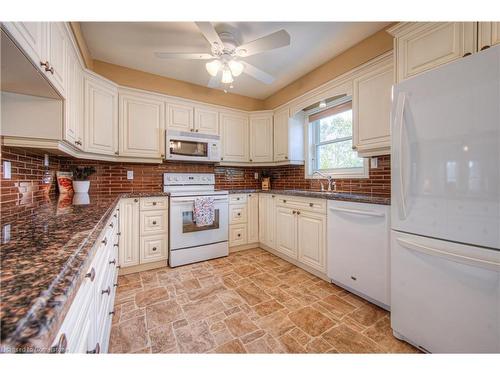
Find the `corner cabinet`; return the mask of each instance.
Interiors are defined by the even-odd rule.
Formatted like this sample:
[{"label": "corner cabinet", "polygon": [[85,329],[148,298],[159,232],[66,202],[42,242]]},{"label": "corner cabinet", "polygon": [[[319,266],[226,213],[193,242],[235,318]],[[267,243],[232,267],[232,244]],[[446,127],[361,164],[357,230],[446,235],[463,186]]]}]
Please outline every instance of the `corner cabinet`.
[{"label": "corner cabinet", "polygon": [[250,115],[250,125],[249,136],[250,146],[250,162],[273,162],[273,118],[272,113],[266,113],[264,114],[254,114]]},{"label": "corner cabinet", "polygon": [[289,162],[292,164],[303,164],[304,160],[304,116],[301,114],[291,115],[288,106],[275,111],[273,116],[274,122],[274,135],[273,139],[274,151],[273,160],[276,162]]},{"label": "corner cabinet", "polygon": [[248,140],[249,128],[249,120],[246,114],[224,112],[220,114],[221,135],[222,147],[222,154],[221,161],[226,162],[230,161],[233,162],[249,162],[249,144]]},{"label": "corner cabinet", "polygon": [[353,80],[353,145],[357,151],[360,157],[368,157],[380,155],[385,155],[390,153],[391,138],[390,128],[391,96],[394,75],[393,66],[393,57],[391,53],[375,64],[369,67]]},{"label": "corner cabinet", "polygon": [[165,110],[165,103],[162,97],[138,92],[130,90],[120,89],[119,94],[119,154],[123,156],[160,158],[164,156],[164,150]]},{"label": "corner cabinet", "polygon": [[92,153],[110,155],[118,155],[118,89],[114,84],[97,76],[87,73],[85,76],[85,117],[84,121],[85,127],[85,150]]}]

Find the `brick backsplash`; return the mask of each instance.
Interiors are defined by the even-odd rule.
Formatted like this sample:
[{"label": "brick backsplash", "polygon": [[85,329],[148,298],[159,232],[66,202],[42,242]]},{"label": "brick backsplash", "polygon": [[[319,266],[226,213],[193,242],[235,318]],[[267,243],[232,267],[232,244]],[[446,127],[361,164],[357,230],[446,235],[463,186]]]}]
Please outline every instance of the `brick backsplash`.
[{"label": "brick backsplash", "polygon": [[[259,188],[260,184],[254,177],[255,172],[260,173],[264,169],[270,171],[272,176],[272,189],[296,189],[319,190],[319,181],[304,179],[304,166],[281,166],[265,168],[261,167],[224,167],[205,164],[166,162],[158,164],[120,163],[84,160],[69,157],[55,156],[50,156],[50,170],[53,175],[53,180],[48,193],[44,191],[44,187],[42,183],[43,167],[43,155],[33,150],[9,147],[1,147],[2,169],[4,159],[12,162],[12,178],[8,180],[3,179],[3,170],[2,175],[0,199],[0,209],[3,220],[19,211],[20,205],[25,210],[30,210],[57,193],[55,174],[57,170],[68,171],[74,166],[94,166],[98,172],[91,177],[91,184],[90,193],[149,192],[162,190],[162,177],[164,172],[195,172],[216,173],[216,189],[234,189]],[[378,168],[370,169],[370,177],[366,179],[336,179],[337,191],[363,194],[386,197],[390,197],[390,155],[379,157]],[[127,170],[134,171],[134,180],[127,180]]]}]

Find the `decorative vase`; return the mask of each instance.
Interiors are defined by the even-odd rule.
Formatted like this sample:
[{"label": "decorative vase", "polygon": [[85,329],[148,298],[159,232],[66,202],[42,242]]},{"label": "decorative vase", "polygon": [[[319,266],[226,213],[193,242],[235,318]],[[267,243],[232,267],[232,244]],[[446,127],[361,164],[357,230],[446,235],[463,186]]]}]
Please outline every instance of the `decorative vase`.
[{"label": "decorative vase", "polygon": [[73,196],[73,202],[72,200],[73,205],[86,205],[90,203],[90,198],[88,193],[75,193]]},{"label": "decorative vase", "polygon": [[263,191],[267,191],[270,190],[270,177],[265,177],[263,178],[262,179],[262,189]]},{"label": "decorative vase", "polygon": [[90,181],[86,180],[87,181],[73,181],[73,189],[75,193],[88,193],[90,185]]}]

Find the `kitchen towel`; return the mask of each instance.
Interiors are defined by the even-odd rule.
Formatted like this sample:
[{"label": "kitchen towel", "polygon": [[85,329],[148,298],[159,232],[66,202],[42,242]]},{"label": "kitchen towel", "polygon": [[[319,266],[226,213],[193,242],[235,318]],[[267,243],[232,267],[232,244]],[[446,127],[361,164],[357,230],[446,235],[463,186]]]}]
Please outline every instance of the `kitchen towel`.
[{"label": "kitchen towel", "polygon": [[215,217],[214,199],[211,197],[200,197],[195,199],[194,204],[194,218],[193,218],[195,222],[197,227],[201,227],[211,225],[213,224]]}]

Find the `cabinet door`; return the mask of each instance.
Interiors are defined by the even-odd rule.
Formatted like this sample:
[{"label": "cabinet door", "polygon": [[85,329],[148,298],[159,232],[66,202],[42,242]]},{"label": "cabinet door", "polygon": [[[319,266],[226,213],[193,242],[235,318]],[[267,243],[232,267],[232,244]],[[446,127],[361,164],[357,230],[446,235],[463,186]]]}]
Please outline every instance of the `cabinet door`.
[{"label": "cabinet door", "polygon": [[283,161],[288,159],[288,130],[289,112],[288,108],[276,112],[274,115],[274,161]]},{"label": "cabinet door", "polygon": [[183,131],[194,131],[193,113],[194,111],[192,106],[185,105],[181,104],[168,104],[168,123],[167,125],[168,129]]},{"label": "cabinet door", "polygon": [[392,56],[384,60],[370,71],[355,79],[353,83],[353,143],[357,150],[359,156],[367,156],[384,155],[390,152],[390,117],[392,100],[391,98],[393,79],[393,71]]},{"label": "cabinet door", "polygon": [[88,152],[111,155],[118,154],[118,96],[116,87],[106,82],[87,76],[85,80],[85,147]]},{"label": "cabinet door", "polygon": [[121,234],[119,240],[119,263],[121,267],[133,266],[139,264],[139,255],[140,251],[139,236],[140,219],[139,212],[139,199],[135,198],[127,198],[120,201],[120,232]]},{"label": "cabinet door", "polygon": [[75,54],[72,50],[68,49],[67,60],[66,66],[67,64],[66,90],[67,94],[65,110],[64,139],[76,147],[82,149],[83,147],[83,73],[79,62]]},{"label": "cabinet door", "polygon": [[298,260],[303,263],[319,271],[324,272],[326,271],[326,216],[321,214],[311,213],[305,211],[301,211],[297,216],[297,242]]},{"label": "cabinet door", "polygon": [[266,211],[266,216],[267,230],[266,237],[267,241],[266,245],[273,249],[277,248],[276,247],[276,200],[275,195],[271,195],[267,194],[268,195]]},{"label": "cabinet door", "polygon": [[249,162],[249,145],[248,138],[249,130],[248,117],[238,114],[221,113],[221,137],[223,153],[221,160],[224,161],[245,162]]},{"label": "cabinet door", "polygon": [[500,22],[479,22],[478,29],[478,50],[480,51],[500,43]]},{"label": "cabinet door", "polygon": [[45,40],[47,36],[47,30],[48,24],[45,22],[4,22],[3,25],[12,37],[28,56],[37,67],[41,67],[40,63],[45,61],[44,58],[46,57],[44,52]]},{"label": "cabinet door", "polygon": [[194,123],[195,127],[195,131],[200,133],[205,134],[219,135],[219,113],[216,111],[211,109],[200,107],[195,107],[194,112],[195,119]]},{"label": "cabinet door", "polygon": [[460,58],[467,53],[474,53],[475,49],[475,27],[473,22],[454,22],[432,23],[433,22],[415,26],[412,30],[397,38],[396,47],[397,55],[396,59],[397,63],[397,76],[399,81],[409,78],[415,75]]},{"label": "cabinet door", "polygon": [[258,194],[258,210],[259,238],[259,242],[267,246],[268,221],[267,220],[268,194],[260,193],[262,194]]},{"label": "cabinet door", "polygon": [[67,35],[64,23],[60,22],[49,22],[48,24],[47,53],[47,60],[50,65],[51,71],[47,71],[46,74],[53,85],[57,88],[60,93],[64,96],[65,92],[66,63]]},{"label": "cabinet door", "polygon": [[256,115],[250,117],[250,162],[273,162],[273,120],[272,115]]},{"label": "cabinet door", "polygon": [[248,233],[247,237],[248,243],[252,243],[259,242],[259,203],[258,194],[249,194],[247,202],[247,223]]},{"label": "cabinet door", "polygon": [[297,224],[296,214],[290,208],[278,207],[276,210],[276,243],[275,250],[288,256],[295,259],[297,258],[297,248],[296,244],[297,232]]},{"label": "cabinet door", "polygon": [[165,104],[161,98],[156,96],[125,91],[120,91],[119,98],[119,109],[120,107],[119,121],[120,155],[139,157],[145,157],[160,158],[165,153],[162,147],[164,144],[163,140],[165,125]]}]

